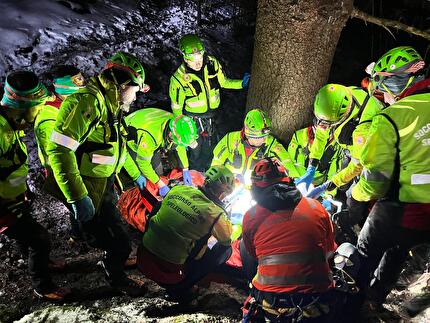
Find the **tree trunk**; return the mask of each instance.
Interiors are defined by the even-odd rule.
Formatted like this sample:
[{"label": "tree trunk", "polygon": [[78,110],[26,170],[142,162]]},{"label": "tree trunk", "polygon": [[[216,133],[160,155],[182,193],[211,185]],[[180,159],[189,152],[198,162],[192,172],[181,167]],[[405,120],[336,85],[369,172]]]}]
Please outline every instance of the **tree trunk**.
[{"label": "tree trunk", "polygon": [[295,131],[309,124],[312,119],[312,109],[314,96],[318,90],[327,80],[331,64],[340,34],[353,8],[353,0],[258,0],[258,5],[254,52],[250,87],[247,102],[248,110],[260,106],[272,119],[272,126],[275,134],[286,142]]}]

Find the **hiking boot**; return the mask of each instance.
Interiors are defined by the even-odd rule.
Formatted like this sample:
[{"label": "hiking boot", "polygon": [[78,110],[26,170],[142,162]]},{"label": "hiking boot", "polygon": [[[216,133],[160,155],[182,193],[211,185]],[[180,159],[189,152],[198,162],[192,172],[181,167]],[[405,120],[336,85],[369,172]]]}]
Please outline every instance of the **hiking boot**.
[{"label": "hiking boot", "polygon": [[187,290],[167,290],[165,296],[166,300],[173,302],[176,302],[180,304],[192,304],[196,299],[199,295],[199,290],[198,286],[194,286]]},{"label": "hiking boot", "polygon": [[39,299],[54,302],[60,302],[66,299],[66,297],[70,295],[71,293],[71,289],[67,287],[59,287],[54,284],[52,284],[47,288],[35,288],[33,291],[34,296],[38,298]]},{"label": "hiking boot", "polygon": [[111,287],[125,295],[127,295],[131,297],[135,297],[142,296],[146,293],[147,290],[145,286],[141,283],[139,283],[134,280],[126,276],[119,279],[114,279],[116,280],[109,281]]},{"label": "hiking boot", "polygon": [[406,301],[403,305],[404,308],[411,317],[415,316],[430,306],[430,288],[427,288],[421,293],[417,295],[408,301]]}]

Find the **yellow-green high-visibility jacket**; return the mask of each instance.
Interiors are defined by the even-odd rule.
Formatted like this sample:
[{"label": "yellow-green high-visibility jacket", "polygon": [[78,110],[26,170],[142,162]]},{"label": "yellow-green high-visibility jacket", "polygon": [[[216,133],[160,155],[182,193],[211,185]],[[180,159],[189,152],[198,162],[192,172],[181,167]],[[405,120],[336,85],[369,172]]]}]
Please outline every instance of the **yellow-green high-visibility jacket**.
[{"label": "yellow-green high-visibility jacket", "polygon": [[[288,147],[288,151],[300,176],[305,174],[308,164],[310,151],[309,150],[315,136],[315,129],[312,125],[308,127],[298,130],[293,135]],[[318,166],[313,183],[315,185],[319,185],[331,178],[343,167],[344,157],[343,149],[331,138],[326,145],[325,149]]]},{"label": "yellow-green high-visibility jacket", "polygon": [[41,162],[42,166],[49,167],[49,161],[47,153],[48,146],[50,142],[51,135],[55,125],[59,110],[59,104],[60,106],[62,101],[60,98],[56,97],[55,101],[51,102],[46,102],[37,116],[35,120],[34,127],[34,131],[37,144],[38,148],[38,155]]},{"label": "yellow-green high-visibility jacket", "polygon": [[253,169],[256,163],[260,160],[267,157],[276,157],[284,166],[288,171],[291,177],[298,177],[299,175],[287,150],[273,136],[269,135],[266,138],[266,143],[259,147],[252,147],[247,142],[242,136],[243,136],[241,131],[227,133],[216,146],[213,152],[214,156],[211,165],[225,165],[229,170],[235,174],[241,174],[246,179],[250,178]]},{"label": "yellow-green high-visibility jacket", "polygon": [[352,190],[352,196],[359,201],[365,201],[386,196],[408,203],[430,203],[430,93],[408,96],[388,107],[373,118],[367,142],[362,154],[361,159],[363,170],[358,183]]},{"label": "yellow-green high-visibility jacket", "polygon": [[[168,148],[164,136],[168,126],[168,122],[173,116],[173,114],[160,109],[150,108],[146,108],[134,112],[125,118],[125,122],[128,128],[129,135],[127,143],[128,147],[136,154],[133,157],[141,172],[147,179],[154,183],[159,182],[159,177],[151,165],[151,160],[155,152],[161,149],[173,149],[173,144]],[[185,147],[181,146],[175,146],[178,156],[183,168],[188,168],[189,165]]]},{"label": "yellow-green high-visibility jacket", "polygon": [[[187,259],[195,247],[198,247],[195,259],[201,257],[206,249],[206,245],[208,234],[212,235],[223,245],[229,245],[232,231],[232,227],[224,210],[209,199],[200,189],[189,186],[178,185],[172,188],[163,200],[159,211],[149,221],[148,228],[143,237],[143,244],[149,251],[165,261],[176,264],[184,264]],[[198,241],[205,237],[205,241],[199,245]]]},{"label": "yellow-green high-visibility jacket", "polygon": [[[382,110],[383,104],[373,96],[369,96],[365,91],[357,87],[349,87],[352,93],[354,105],[353,109],[348,118],[337,127],[334,132],[334,140],[339,144],[341,148],[349,150],[351,159],[349,164],[332,178],[333,183],[338,187],[342,186],[348,183],[355,177],[361,173],[362,167],[360,163],[360,157],[364,146],[367,140],[369,130],[373,116],[374,116]],[[322,129],[317,127],[314,141],[310,149],[310,154],[309,158],[314,159],[321,159],[325,147],[330,133],[330,129]]]},{"label": "yellow-green high-visibility jacket", "polygon": [[23,130],[17,130],[13,125],[12,121],[9,120],[5,114],[0,114],[0,200],[12,200],[22,194],[27,190],[26,181],[28,170],[28,163],[26,145],[20,140],[25,135]]},{"label": "yellow-green high-visibility jacket", "polygon": [[120,91],[114,83],[110,82],[101,75],[91,78],[85,87],[70,95],[63,101],[53,130],[51,134],[51,141],[48,145],[47,152],[50,164],[59,187],[69,203],[77,201],[88,195],[87,187],[83,180],[83,176],[87,179],[105,179],[118,172],[124,166],[133,179],[138,178],[139,173],[130,157],[127,153],[125,141],[126,133],[125,128],[122,124],[119,97]]},{"label": "yellow-green high-visibility jacket", "polygon": [[205,56],[205,62],[202,72],[197,72],[192,70],[183,62],[170,79],[169,94],[171,101],[171,107],[174,115],[187,114],[204,114],[218,108],[220,103],[220,88],[235,89],[242,89],[242,79],[230,79],[225,76],[222,70],[222,66],[215,57],[209,56]]}]

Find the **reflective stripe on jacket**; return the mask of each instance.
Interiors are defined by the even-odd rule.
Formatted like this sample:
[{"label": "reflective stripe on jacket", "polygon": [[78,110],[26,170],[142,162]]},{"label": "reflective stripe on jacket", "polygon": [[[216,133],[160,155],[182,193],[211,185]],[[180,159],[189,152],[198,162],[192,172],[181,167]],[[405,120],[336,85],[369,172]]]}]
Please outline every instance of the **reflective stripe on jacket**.
[{"label": "reflective stripe on jacket", "polygon": [[242,89],[242,80],[229,79],[224,74],[221,65],[216,58],[209,56],[205,56],[205,63],[203,69],[204,80],[198,76],[199,72],[194,72],[183,63],[177,70],[170,79],[169,94],[172,106],[172,110],[175,115],[186,114],[186,112],[194,114],[202,114],[215,109],[220,105],[220,88],[235,89]]},{"label": "reflective stripe on jacket", "polygon": [[25,145],[20,139],[26,134],[21,130],[16,130],[11,124],[6,117],[0,114],[0,199],[10,200],[14,199],[25,192],[27,190],[26,181],[28,170],[27,150]]},{"label": "reflective stripe on jacket", "polygon": [[[146,108],[134,112],[125,118],[125,122],[128,128],[129,136],[127,143],[128,147],[136,154],[135,161],[143,175],[152,182],[154,183],[158,182],[159,177],[152,166],[151,161],[155,151],[162,149],[168,149],[167,145],[164,139],[164,133],[166,129],[168,121],[173,117],[173,114],[160,109],[150,108]],[[185,147],[181,146],[176,146],[176,149],[178,156],[183,168],[188,168],[188,160]]]},{"label": "reflective stripe on jacket", "polygon": [[332,275],[327,259],[335,249],[333,230],[329,216],[319,202],[308,198],[302,198],[294,210],[279,210],[273,212],[257,204],[246,213],[243,222],[243,239],[249,254],[258,260],[257,273],[252,282],[253,286],[259,290],[278,293],[313,293],[324,292],[333,286]]},{"label": "reflective stripe on jacket", "polygon": [[288,170],[291,177],[299,177],[298,173],[287,150],[272,135],[267,135],[265,144],[260,147],[253,147],[249,145],[244,138],[240,130],[226,134],[216,146],[213,151],[214,157],[211,165],[224,165],[235,174],[241,174],[246,178],[250,178],[253,168],[258,161],[266,157],[276,157],[284,166]]},{"label": "reflective stripe on jacket", "polygon": [[352,190],[353,197],[359,201],[366,201],[386,196],[408,203],[430,203],[430,165],[429,161],[430,151],[430,93],[408,96],[386,108],[374,118],[371,126],[369,139],[364,149],[361,160],[364,167],[359,182]]},{"label": "reflective stripe on jacket", "polygon": [[126,132],[121,123],[121,118],[119,98],[119,89],[101,75],[91,78],[85,87],[68,96],[62,103],[47,151],[52,169],[56,180],[61,190],[69,203],[79,200],[88,194],[87,189],[80,175],[90,178],[107,178],[118,171],[127,161],[131,162],[127,157],[125,141]]}]

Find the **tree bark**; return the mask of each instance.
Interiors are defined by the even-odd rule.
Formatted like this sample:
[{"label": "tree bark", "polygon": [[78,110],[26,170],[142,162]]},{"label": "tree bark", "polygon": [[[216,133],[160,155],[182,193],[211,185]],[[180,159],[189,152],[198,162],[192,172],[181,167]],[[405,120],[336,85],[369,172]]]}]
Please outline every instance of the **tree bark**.
[{"label": "tree bark", "polygon": [[293,132],[309,124],[312,119],[313,100],[316,93],[327,80],[332,60],[340,34],[353,9],[353,0],[338,1],[334,0],[259,0],[258,5],[254,52],[251,79],[247,102],[248,109],[259,107],[266,111],[272,120],[272,127],[276,135],[285,142],[289,139]]}]

